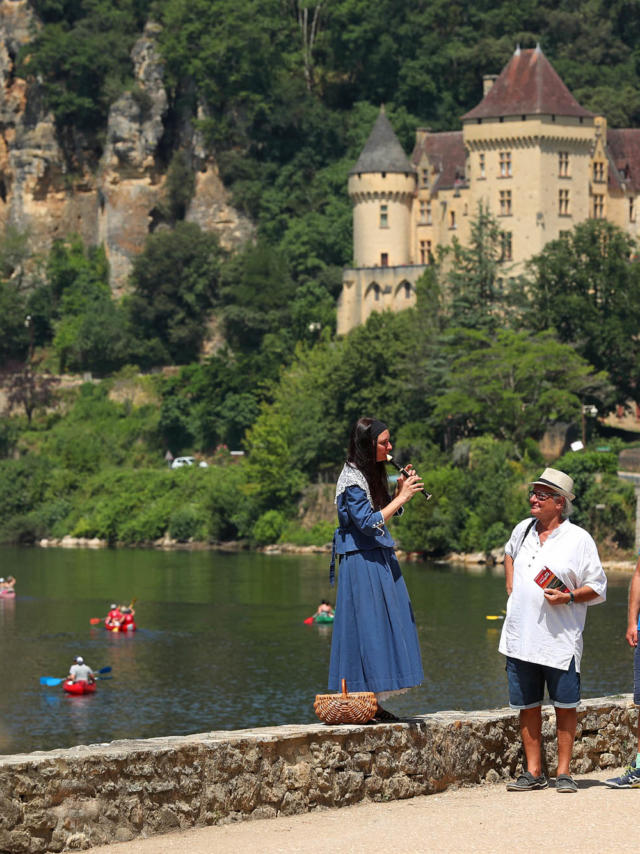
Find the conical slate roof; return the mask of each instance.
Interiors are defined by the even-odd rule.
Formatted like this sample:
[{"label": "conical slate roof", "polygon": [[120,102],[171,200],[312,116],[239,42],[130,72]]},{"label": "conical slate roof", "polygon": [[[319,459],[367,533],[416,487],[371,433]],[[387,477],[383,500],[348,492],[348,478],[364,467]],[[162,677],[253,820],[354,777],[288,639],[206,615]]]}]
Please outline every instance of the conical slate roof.
[{"label": "conical slate roof", "polygon": [[545,56],[539,46],[534,49],[521,50],[518,48],[489,91],[480,103],[462,117],[463,121],[476,119],[495,118],[506,116],[552,114],[563,116],[591,118],[595,115],[582,107],[575,99]]},{"label": "conical slate roof", "polygon": [[354,167],[350,170],[349,174],[386,172],[391,173],[412,173],[416,171],[414,166],[410,163],[383,109],[381,109],[367,141]]}]

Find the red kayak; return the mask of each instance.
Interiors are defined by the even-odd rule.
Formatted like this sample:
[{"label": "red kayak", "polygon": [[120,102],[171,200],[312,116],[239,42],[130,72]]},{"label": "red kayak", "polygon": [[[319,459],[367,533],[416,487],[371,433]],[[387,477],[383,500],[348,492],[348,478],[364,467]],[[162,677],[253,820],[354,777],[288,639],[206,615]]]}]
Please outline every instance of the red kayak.
[{"label": "red kayak", "polygon": [[105,621],[105,628],[107,631],[125,633],[134,632],[137,628],[134,620],[130,622],[124,622],[117,625],[113,624],[108,625]]},{"label": "red kayak", "polygon": [[64,691],[70,694],[77,695],[90,694],[96,691],[96,682],[78,681],[74,682],[73,680],[68,679],[64,681],[62,686]]}]

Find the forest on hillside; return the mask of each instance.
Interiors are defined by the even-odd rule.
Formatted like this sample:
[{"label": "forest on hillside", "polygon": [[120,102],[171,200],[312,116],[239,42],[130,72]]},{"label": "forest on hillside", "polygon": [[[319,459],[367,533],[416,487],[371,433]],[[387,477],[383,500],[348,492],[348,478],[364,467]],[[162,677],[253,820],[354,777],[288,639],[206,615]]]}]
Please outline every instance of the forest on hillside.
[{"label": "forest on hillside", "polygon": [[[408,513],[399,525],[404,545],[433,552],[497,546],[527,507],[521,485],[543,463],[536,444],[549,424],[578,424],[585,404],[603,414],[638,397],[640,282],[637,248],[623,233],[604,222],[587,222],[546,248],[519,280],[500,262],[499,229],[488,211],[476,211],[472,243],[438,259],[420,284],[418,306],[397,316],[379,315],[341,340],[335,338],[335,307],[343,266],[351,261],[351,213],[345,181],[383,102],[406,151],[412,150],[415,128],[457,129],[460,116],[481,99],[482,75],[501,71],[516,47],[540,46],[580,103],[606,116],[611,126],[640,125],[640,2],[398,2],[262,0],[32,0],[42,25],[20,55],[18,69],[52,108],[71,169],[93,163],[101,151],[110,103],[133,85],[130,50],[148,19],[158,22],[170,104],[160,157],[167,172],[164,224],[149,237],[132,271],[127,296],[113,299],[104,251],[75,239],[56,242],[46,257],[25,259],[26,237],[9,228],[0,238],[0,362],[8,378],[8,409],[0,420],[0,539],[25,543],[47,535],[99,536],[114,542],[149,542],[172,530],[177,539],[246,539],[256,543],[296,537],[326,540],[327,529],[302,533],[291,524],[304,485],[332,476],[342,457],[349,424],[364,411],[389,420],[404,451],[420,464],[439,500]],[[176,131],[186,118],[198,127],[237,206],[257,223],[257,241],[234,254],[222,249],[216,237],[183,220],[193,185],[193,167]],[[632,544],[633,491],[615,478],[615,439],[600,453],[593,423],[594,448],[564,460],[589,498],[580,521],[600,527],[612,548]],[[205,471],[159,472],[166,451],[199,453],[219,463]],[[56,377],[63,371],[90,372],[102,382],[62,392]],[[112,390],[124,380],[142,386],[146,403],[113,399]],[[213,327],[223,343],[211,356],[199,357]],[[224,447],[246,449],[246,464],[230,464]],[[500,506],[486,499],[492,493],[506,496]],[[23,276],[26,260],[38,275]],[[595,502],[606,508],[595,521]]]}]

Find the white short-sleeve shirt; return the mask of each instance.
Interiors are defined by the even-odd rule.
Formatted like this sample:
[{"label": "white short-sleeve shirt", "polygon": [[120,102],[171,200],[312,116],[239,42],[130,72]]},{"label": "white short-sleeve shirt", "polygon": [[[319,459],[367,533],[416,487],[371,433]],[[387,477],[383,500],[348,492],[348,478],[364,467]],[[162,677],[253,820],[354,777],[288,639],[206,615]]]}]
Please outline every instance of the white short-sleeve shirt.
[{"label": "white short-sleeve shirt", "polygon": [[[532,519],[525,519],[515,527],[505,548],[505,553],[511,556],[515,554],[513,588],[507,604],[507,611],[500,639],[499,650],[502,654],[522,660],[567,670],[574,656],[576,671],[580,673],[580,664],[583,645],[582,636],[588,606],[605,601],[607,581],[595,543],[587,531],[565,519],[541,545],[535,525],[526,533]],[[571,590],[587,585],[599,596],[586,603],[551,605],[545,600],[543,590],[533,579],[546,566]]]}]

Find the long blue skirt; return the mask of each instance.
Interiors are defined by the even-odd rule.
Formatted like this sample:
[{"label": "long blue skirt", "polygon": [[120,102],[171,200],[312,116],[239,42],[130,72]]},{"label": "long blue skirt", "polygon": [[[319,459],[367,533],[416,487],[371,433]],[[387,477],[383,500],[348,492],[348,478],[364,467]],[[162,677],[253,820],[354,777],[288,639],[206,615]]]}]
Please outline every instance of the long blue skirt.
[{"label": "long blue skirt", "polygon": [[370,550],[347,553],[340,560],[336,612],[333,628],[328,688],[330,692],[340,691],[343,677],[350,691],[372,691],[377,693],[411,687],[420,684],[424,678],[415,620],[408,593],[396,556],[392,549],[377,548]]}]

